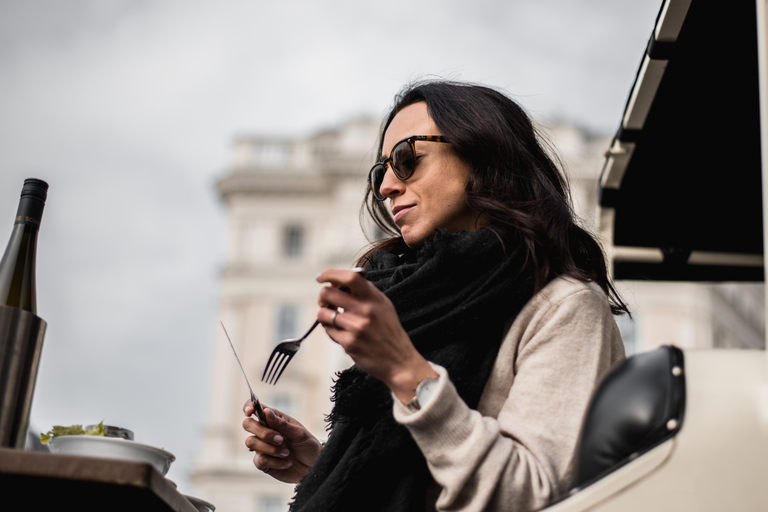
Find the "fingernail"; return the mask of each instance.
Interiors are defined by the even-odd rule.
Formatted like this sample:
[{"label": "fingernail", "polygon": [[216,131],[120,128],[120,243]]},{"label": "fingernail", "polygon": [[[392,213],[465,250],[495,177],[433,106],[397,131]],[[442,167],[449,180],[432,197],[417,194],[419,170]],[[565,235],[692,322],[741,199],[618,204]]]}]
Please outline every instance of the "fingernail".
[{"label": "fingernail", "polygon": [[280,453],[281,456],[286,457],[290,454],[289,450],[287,449],[283,449]]},{"label": "fingernail", "polygon": [[286,461],[286,468],[291,467],[293,465],[293,461],[289,459],[289,460]]},{"label": "fingernail", "polygon": [[275,444],[282,444],[283,440],[284,440],[283,436],[279,435],[276,435],[273,440]]},{"label": "fingernail", "polygon": [[318,273],[315,278],[317,282],[318,281],[319,283],[322,273]]}]

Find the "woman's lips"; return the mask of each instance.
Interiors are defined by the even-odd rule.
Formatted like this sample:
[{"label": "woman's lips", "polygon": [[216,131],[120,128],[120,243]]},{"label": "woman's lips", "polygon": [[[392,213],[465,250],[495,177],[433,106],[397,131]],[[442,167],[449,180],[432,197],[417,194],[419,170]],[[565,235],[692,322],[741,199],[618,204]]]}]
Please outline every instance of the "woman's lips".
[{"label": "woman's lips", "polygon": [[397,224],[402,217],[416,205],[408,205],[406,206],[396,206],[392,208],[392,212],[395,223]]}]

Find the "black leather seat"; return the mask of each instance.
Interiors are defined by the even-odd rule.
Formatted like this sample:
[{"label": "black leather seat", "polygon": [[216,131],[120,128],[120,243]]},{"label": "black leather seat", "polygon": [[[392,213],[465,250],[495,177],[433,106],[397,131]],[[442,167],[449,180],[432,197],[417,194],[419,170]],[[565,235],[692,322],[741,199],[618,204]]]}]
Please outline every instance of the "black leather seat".
[{"label": "black leather seat", "polygon": [[580,435],[577,472],[577,488],[584,487],[621,466],[636,456],[645,452],[676,435],[682,425],[685,406],[685,380],[683,352],[674,346],[664,346],[651,351],[634,355],[615,367],[600,384],[592,397]]}]

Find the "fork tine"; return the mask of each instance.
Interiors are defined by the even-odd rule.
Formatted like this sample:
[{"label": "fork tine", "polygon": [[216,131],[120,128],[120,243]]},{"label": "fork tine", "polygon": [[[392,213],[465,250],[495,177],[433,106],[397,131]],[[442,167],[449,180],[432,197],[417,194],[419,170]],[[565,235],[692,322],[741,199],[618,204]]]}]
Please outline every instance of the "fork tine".
[{"label": "fork tine", "polygon": [[275,366],[277,362],[282,356],[282,352],[276,349],[272,353],[270,357],[269,361],[265,367],[264,374],[262,377],[262,381],[268,383]]},{"label": "fork tine", "polygon": [[282,363],[275,373],[275,375],[272,379],[272,385],[277,384],[277,381],[283,373],[288,366],[288,363],[290,363],[296,353],[295,352],[292,354],[286,354],[286,356]]},{"label": "fork tine", "polygon": [[287,360],[286,358],[282,367],[275,377],[271,384],[276,384],[278,380],[288,365],[288,364],[292,358],[295,353],[295,352],[289,355],[288,354]]},{"label": "fork tine", "polygon": [[276,384],[280,376],[288,365],[294,354],[284,353],[283,358],[275,365],[271,374],[269,384],[273,385]]},{"label": "fork tine", "polygon": [[292,358],[296,353],[300,347],[301,342],[308,337],[311,332],[321,323],[317,319],[301,338],[286,340],[278,344],[273,350],[263,372],[261,380],[270,384],[275,384]]},{"label": "fork tine", "polygon": [[280,351],[270,367],[269,372],[267,376],[266,383],[271,384],[274,376],[277,372],[286,356],[284,352]]},{"label": "fork tine", "polygon": [[272,351],[272,352],[268,361],[265,367],[261,380],[264,382],[269,370],[270,370],[272,363],[275,358],[275,356],[279,354],[280,352],[277,347]]}]

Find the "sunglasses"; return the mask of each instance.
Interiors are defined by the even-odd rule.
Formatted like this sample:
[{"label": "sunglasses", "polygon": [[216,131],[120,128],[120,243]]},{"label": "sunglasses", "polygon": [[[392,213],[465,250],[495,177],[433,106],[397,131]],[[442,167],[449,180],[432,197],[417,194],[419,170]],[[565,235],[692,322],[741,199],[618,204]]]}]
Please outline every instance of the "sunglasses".
[{"label": "sunglasses", "polygon": [[387,170],[387,163],[397,178],[404,181],[411,177],[415,170],[416,165],[415,146],[415,141],[425,141],[447,143],[448,141],[442,136],[411,136],[395,144],[389,157],[384,160],[373,165],[368,175],[368,182],[375,198],[380,201],[384,201],[386,198],[381,192],[380,188]]}]

